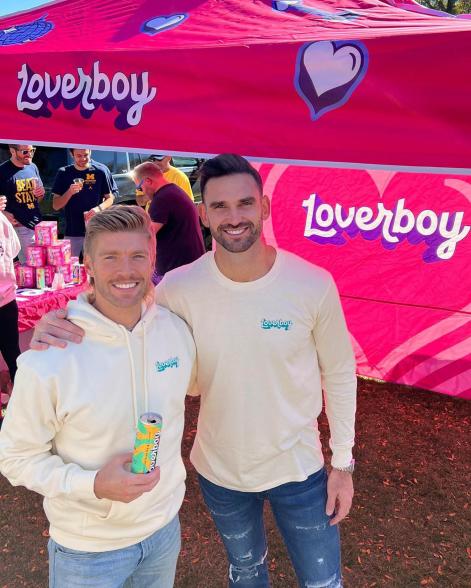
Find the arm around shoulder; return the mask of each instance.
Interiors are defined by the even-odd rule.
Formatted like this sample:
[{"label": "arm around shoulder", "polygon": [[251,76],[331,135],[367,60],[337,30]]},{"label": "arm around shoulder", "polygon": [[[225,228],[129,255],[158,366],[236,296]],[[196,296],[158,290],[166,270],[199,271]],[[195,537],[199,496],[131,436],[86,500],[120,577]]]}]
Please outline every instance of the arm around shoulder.
[{"label": "arm around shoulder", "polygon": [[30,348],[36,351],[44,351],[50,346],[63,348],[67,346],[67,342],[71,342],[80,343],[84,335],[84,330],[67,319],[67,311],[64,309],[57,309],[49,312],[41,317],[40,321],[36,324],[30,344]]}]

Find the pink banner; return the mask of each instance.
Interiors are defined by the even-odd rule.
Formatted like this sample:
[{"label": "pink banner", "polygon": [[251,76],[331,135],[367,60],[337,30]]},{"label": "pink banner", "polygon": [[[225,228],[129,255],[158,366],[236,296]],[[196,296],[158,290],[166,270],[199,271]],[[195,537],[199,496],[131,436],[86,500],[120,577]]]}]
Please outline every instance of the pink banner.
[{"label": "pink banner", "polygon": [[355,170],[338,170],[265,164],[260,166],[266,193],[272,197],[272,218],[264,233],[267,240],[329,270],[337,281],[355,347],[360,374],[471,399],[471,274],[468,269],[471,256],[471,181],[468,177]]},{"label": "pink banner", "polygon": [[397,166],[471,173],[471,21],[414,11],[414,3],[372,1],[304,1],[176,0],[156,3],[145,0],[73,0],[49,2],[38,0],[36,9],[0,19],[0,74],[2,86],[0,141],[91,146],[183,153],[213,154],[230,150],[251,157],[302,163],[313,162],[346,167]]}]

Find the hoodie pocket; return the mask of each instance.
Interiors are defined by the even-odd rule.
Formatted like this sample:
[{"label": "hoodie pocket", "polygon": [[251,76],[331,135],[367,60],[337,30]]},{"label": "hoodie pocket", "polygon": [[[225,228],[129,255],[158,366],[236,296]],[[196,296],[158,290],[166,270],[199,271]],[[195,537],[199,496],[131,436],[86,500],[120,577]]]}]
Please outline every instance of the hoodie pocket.
[{"label": "hoodie pocket", "polygon": [[52,526],[68,534],[77,535],[87,535],[88,520],[93,517],[96,520],[104,520],[109,516],[112,505],[112,501],[105,499],[75,500],[69,500],[62,498],[57,498],[51,499],[45,498],[44,503],[44,508],[46,515]]}]

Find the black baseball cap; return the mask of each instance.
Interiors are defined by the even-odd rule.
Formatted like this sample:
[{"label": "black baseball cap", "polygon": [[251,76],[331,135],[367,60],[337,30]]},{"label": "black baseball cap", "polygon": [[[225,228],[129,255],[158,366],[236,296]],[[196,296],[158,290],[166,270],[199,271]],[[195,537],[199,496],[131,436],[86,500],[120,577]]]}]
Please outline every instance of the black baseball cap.
[{"label": "black baseball cap", "polygon": [[150,161],[161,161],[167,156],[164,154],[153,154],[147,159]]}]

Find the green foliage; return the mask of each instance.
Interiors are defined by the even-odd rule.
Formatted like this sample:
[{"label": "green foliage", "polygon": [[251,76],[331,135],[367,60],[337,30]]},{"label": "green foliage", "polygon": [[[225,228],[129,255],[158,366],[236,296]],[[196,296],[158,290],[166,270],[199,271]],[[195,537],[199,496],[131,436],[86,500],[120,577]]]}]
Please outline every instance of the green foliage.
[{"label": "green foliage", "polygon": [[471,0],[459,0],[456,5],[456,13],[459,14],[471,14]]},{"label": "green foliage", "polygon": [[420,4],[433,9],[442,11],[450,14],[454,14],[471,13],[471,0],[418,0]]}]

